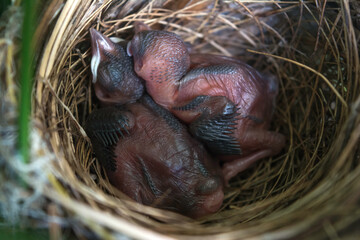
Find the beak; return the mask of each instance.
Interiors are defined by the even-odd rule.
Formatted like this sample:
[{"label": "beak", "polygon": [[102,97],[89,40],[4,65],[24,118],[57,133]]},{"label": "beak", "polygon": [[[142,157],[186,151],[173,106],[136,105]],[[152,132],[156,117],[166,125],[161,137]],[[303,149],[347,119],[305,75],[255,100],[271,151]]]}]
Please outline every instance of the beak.
[{"label": "beak", "polygon": [[140,32],[143,31],[150,31],[151,29],[148,25],[142,22],[135,22],[134,25],[135,34]]},{"label": "beak", "polygon": [[127,51],[127,55],[131,57],[132,55],[131,46],[131,42],[130,40],[127,44],[127,48],[126,49]]},{"label": "beak", "polygon": [[113,42],[107,37],[102,34],[96,30],[92,28],[90,30],[92,50],[91,70],[93,75],[93,83],[95,83],[97,78],[97,73],[98,67],[101,61],[103,61],[107,59],[105,52],[107,52],[111,54],[116,54],[116,47],[114,42]]}]

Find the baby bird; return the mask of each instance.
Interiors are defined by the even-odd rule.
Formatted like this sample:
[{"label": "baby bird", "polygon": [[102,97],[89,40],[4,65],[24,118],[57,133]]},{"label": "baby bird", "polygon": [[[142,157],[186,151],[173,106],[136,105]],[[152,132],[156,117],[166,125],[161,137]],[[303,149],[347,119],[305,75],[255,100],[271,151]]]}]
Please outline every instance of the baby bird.
[{"label": "baby bird", "polygon": [[226,182],[238,173],[246,169],[259,159],[278,154],[285,144],[285,139],[282,134],[268,130],[275,106],[275,99],[278,89],[278,84],[275,79],[264,76],[253,68],[237,59],[223,56],[204,54],[189,54],[187,47],[179,36],[171,32],[151,30],[148,26],[138,22],[135,26],[135,34],[132,40],[128,43],[127,51],[134,59],[134,68],[136,73],[145,80],[146,89],[155,102],[167,109],[183,122],[189,125],[190,130],[193,135],[207,145],[208,149],[218,156],[223,162],[223,172]]},{"label": "baby bird", "polygon": [[219,209],[223,201],[223,178],[219,163],[210,157],[203,146],[189,134],[186,128],[169,112],[155,103],[148,95],[143,95],[144,89],[142,81],[134,72],[132,59],[126,53],[126,49],[93,29],[90,29],[92,44],[92,51],[93,57],[91,67],[94,78],[94,87],[96,95],[102,104],[101,108],[92,112],[85,125],[85,129],[91,141],[96,156],[105,169],[111,183],[132,199],[143,204],[180,213],[195,218],[202,217],[215,212]]}]

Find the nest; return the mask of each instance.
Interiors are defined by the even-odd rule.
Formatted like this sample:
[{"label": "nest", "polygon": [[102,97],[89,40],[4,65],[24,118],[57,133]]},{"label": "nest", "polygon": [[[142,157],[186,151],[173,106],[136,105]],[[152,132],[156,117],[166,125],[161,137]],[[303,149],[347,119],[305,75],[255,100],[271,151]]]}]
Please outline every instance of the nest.
[{"label": "nest", "polygon": [[[0,57],[9,56],[10,66],[0,68],[9,81],[1,81],[2,100],[1,143],[1,188],[6,194],[0,198],[2,217],[14,223],[21,221],[33,227],[48,227],[52,235],[60,236],[69,229],[78,236],[109,238],[127,236],[140,239],[203,238],[208,237],[226,239],[261,238],[273,239],[303,237],[325,238],[355,236],[360,219],[360,158],[359,145],[360,133],[359,22],[360,7],[356,3],[319,1],[315,3],[280,1],[195,1],[190,0],[174,1],[159,0],[155,1],[91,1],[79,0],[65,2],[51,1],[40,17],[37,34],[38,56],[32,102],[31,160],[30,164],[21,164],[15,150],[16,130],[16,102],[17,87],[13,85],[16,69],[9,49],[16,44],[16,34],[9,37],[12,41],[2,49]],[[286,134],[287,146],[278,156],[262,160],[252,168],[234,178],[226,189],[224,202],[219,212],[211,216],[198,220],[135,203],[111,186],[91,150],[91,144],[82,127],[87,117],[97,104],[91,85],[89,28],[93,27],[108,36],[114,36],[129,40],[133,34],[133,24],[137,21],[145,22],[153,28],[175,32],[194,47],[195,52],[220,54],[239,58],[260,70],[277,76],[281,85],[271,129]],[[17,181],[16,175],[21,175],[27,187]]]}]

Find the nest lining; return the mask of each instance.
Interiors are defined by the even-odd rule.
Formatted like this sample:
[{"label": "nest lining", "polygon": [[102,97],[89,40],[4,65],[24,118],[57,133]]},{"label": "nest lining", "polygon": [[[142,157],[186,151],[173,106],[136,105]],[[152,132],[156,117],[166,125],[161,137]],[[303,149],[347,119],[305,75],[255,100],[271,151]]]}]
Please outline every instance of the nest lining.
[{"label": "nest lining", "polygon": [[[274,238],[299,236],[310,233],[326,236],[332,228],[339,233],[360,219],[354,215],[354,204],[359,201],[356,194],[360,188],[358,181],[360,174],[358,145],[360,133],[359,64],[357,52],[358,42],[355,37],[355,30],[348,20],[351,13],[348,3],[323,6],[310,3],[217,1],[150,1],[104,1],[100,3],[79,0],[66,2],[47,37],[43,36],[44,45],[38,67],[35,89],[33,120],[35,124],[35,131],[43,140],[52,156],[46,172],[48,181],[44,181],[42,194],[64,208],[63,218],[78,219],[78,223],[103,237],[120,233],[139,238],[175,236],[180,238],[189,236],[229,238],[260,237]],[[97,106],[91,87],[89,27],[94,27],[109,36],[131,39],[133,21],[143,21],[154,28],[175,32],[192,45],[195,52],[219,54],[238,57],[261,71],[275,74],[280,81],[280,90],[277,99],[277,107],[271,128],[287,135],[287,147],[278,156],[260,161],[256,166],[237,176],[226,190],[224,204],[218,214],[196,221],[171,213],[134,203],[110,185],[101,167],[91,153],[91,146],[82,128],[87,116]],[[58,8],[53,6],[46,11],[52,13]],[[337,219],[346,220],[349,224],[342,224]],[[44,14],[43,22],[50,21],[44,17],[52,14]]]}]

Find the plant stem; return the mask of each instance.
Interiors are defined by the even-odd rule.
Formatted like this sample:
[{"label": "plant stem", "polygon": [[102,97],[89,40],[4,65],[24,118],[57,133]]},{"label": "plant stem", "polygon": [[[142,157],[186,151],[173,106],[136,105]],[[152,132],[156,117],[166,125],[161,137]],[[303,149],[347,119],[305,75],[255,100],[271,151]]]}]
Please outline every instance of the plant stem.
[{"label": "plant stem", "polygon": [[19,144],[20,152],[25,164],[29,161],[29,125],[31,109],[31,95],[34,69],[33,68],[33,59],[34,53],[33,48],[34,44],[33,43],[34,23],[35,23],[34,19],[36,8],[36,1],[30,0],[24,0],[23,3],[24,15],[24,19],[22,33],[22,41],[20,77],[21,86],[21,90],[19,112]]}]

